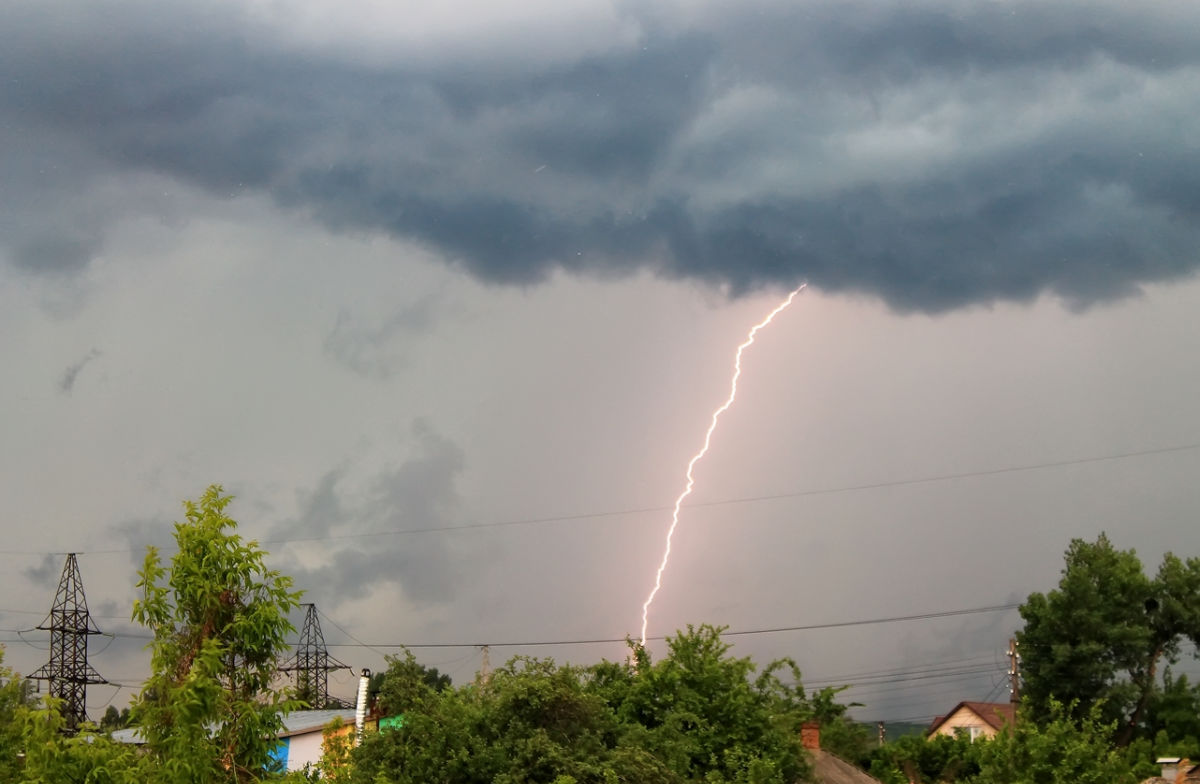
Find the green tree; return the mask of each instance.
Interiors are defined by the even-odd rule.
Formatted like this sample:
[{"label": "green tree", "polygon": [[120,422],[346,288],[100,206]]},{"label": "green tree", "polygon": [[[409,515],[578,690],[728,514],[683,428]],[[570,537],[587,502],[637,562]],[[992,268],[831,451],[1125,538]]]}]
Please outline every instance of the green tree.
[{"label": "green tree", "polygon": [[110,733],[116,730],[124,728],[128,726],[130,722],[131,711],[128,707],[118,710],[114,705],[108,705],[99,723],[99,729],[103,732]]},{"label": "green tree", "polygon": [[833,689],[824,694],[828,703],[806,699],[795,664],[779,661],[758,674],[751,660],[731,656],[717,628],[702,625],[668,638],[668,654],[656,663],[636,645],[630,661],[582,667],[556,665],[552,660],[518,657],[495,671],[488,682],[438,690],[411,656],[393,659],[380,690],[385,712],[403,712],[404,726],[371,734],[354,753],[353,781],[365,784],[435,782],[462,784],[615,784],[622,781],[649,784],[792,784],[808,770],[799,741],[800,724],[824,711],[835,721],[845,713],[832,702]]},{"label": "green tree", "polygon": [[81,782],[85,784],[143,784],[164,779],[156,776],[151,760],[130,745],[119,744],[104,736],[95,734],[93,725],[86,724],[78,734],[68,735],[63,731],[67,724],[60,714],[57,699],[47,699],[44,707],[37,709],[27,707],[19,711],[20,725],[26,757],[19,776],[5,777],[3,781],[20,781],[29,784],[63,784],[67,782]]},{"label": "green tree", "polygon": [[556,665],[549,660],[520,657],[495,670],[487,684],[471,684],[458,688],[435,689],[410,656],[394,660],[380,692],[383,706],[403,710],[404,726],[372,733],[354,753],[353,781],[401,784],[432,782],[519,784],[598,784],[621,781],[670,784],[678,781],[665,766],[644,750],[623,745],[617,717],[600,695],[591,690],[587,669]]},{"label": "green tree", "polygon": [[27,690],[23,680],[10,669],[3,665],[4,655],[4,647],[0,645],[0,781],[16,781],[19,768],[19,756],[23,748],[22,729],[21,725],[22,717],[21,712],[27,701]]},{"label": "green tree", "polygon": [[[1177,748],[1182,756],[1193,758],[1200,754],[1200,687],[1190,683],[1185,674],[1174,678],[1168,667],[1164,674],[1161,687],[1153,695],[1147,709],[1146,736],[1157,738],[1161,735],[1168,743]],[[1163,749],[1164,755],[1168,749]]]},{"label": "green tree", "polygon": [[441,692],[451,687],[451,677],[439,672],[436,667],[429,667],[418,662],[410,651],[406,650],[402,656],[386,656],[387,670],[371,675],[367,694],[371,702],[378,705],[379,709],[384,715],[391,716],[404,713],[408,705],[415,699],[424,699],[426,691]]},{"label": "green tree", "polygon": [[992,739],[978,744],[980,773],[969,779],[970,784],[1134,784],[1136,776],[1124,759],[1109,743],[1114,725],[1103,721],[1101,706],[1093,705],[1083,714],[1051,698],[1047,707],[1047,718],[1040,726],[1029,720],[1019,720],[1015,727],[1007,727]]},{"label": "green tree", "polygon": [[964,733],[954,735],[937,735],[929,737],[914,735],[905,736],[872,751],[869,757],[869,773],[887,784],[908,784],[912,782],[927,784],[965,780],[979,772],[978,756],[983,741],[972,742]]},{"label": "green tree", "polygon": [[166,782],[249,782],[263,778],[283,715],[299,704],[272,685],[277,665],[286,650],[286,638],[294,629],[287,617],[300,601],[290,579],[267,567],[263,550],[234,533],[237,523],[225,514],[231,499],[219,486],[210,486],[198,501],[185,501],[185,522],[175,524],[174,534],[178,550],[166,571],[155,548],[149,548],[140,575],[141,598],[134,603],[133,618],[153,631],[151,674],[133,710],[133,721],[141,730],[158,780]]},{"label": "green tree", "polygon": [[1089,716],[1093,705],[1102,705],[1104,720],[1116,723],[1118,743],[1126,745],[1140,732],[1146,733],[1147,713],[1155,696],[1157,668],[1162,660],[1176,662],[1184,638],[1200,643],[1200,559],[1181,560],[1168,552],[1154,578],[1147,577],[1135,552],[1116,550],[1103,533],[1095,543],[1074,539],[1066,551],[1064,569],[1058,588],[1046,594],[1035,593],[1019,608],[1026,625],[1018,635],[1023,662],[1024,692],[1029,701],[1031,717],[1038,722],[1049,721],[1054,700],[1073,707],[1075,717]]},{"label": "green tree", "polygon": [[[620,716],[636,728],[642,744],[686,780],[713,782],[793,782],[806,771],[805,756],[799,741],[801,723],[815,717],[813,707],[806,699],[798,668],[789,660],[774,662],[752,681],[756,668],[750,659],[729,656],[730,646],[720,638],[722,628],[705,625],[684,630],[667,639],[668,655],[652,664],[645,655],[638,663],[632,688],[617,709]],[[786,680],[779,677],[781,671],[789,676]]]},{"label": "green tree", "polygon": [[[848,686],[836,687],[825,687],[811,693],[807,700],[806,713],[811,713],[811,718],[820,724],[820,748],[865,768],[869,763],[869,755],[875,739],[866,726],[852,719],[848,714],[849,708],[859,706],[860,703],[839,703],[836,696],[846,690]],[[795,681],[800,682],[800,672],[792,665]]]}]

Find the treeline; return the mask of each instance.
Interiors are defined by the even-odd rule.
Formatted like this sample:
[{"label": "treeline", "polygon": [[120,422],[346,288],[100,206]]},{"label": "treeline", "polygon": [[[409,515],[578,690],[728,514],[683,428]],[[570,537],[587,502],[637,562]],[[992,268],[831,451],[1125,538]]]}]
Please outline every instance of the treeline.
[{"label": "treeline", "polygon": [[1195,659],[1200,638],[1200,558],[1182,559],[1167,552],[1154,576],[1147,575],[1135,550],[1117,550],[1103,533],[1093,542],[1074,539],[1066,550],[1061,578],[1055,591],[1031,594],[1020,609],[1025,626],[1017,634],[1021,663],[1023,695],[1015,727],[1006,728],[996,739],[972,741],[965,737],[904,737],[879,749],[842,750],[886,784],[953,782],[1134,782],[1157,774],[1156,757],[1182,757],[1200,761],[1200,685],[1171,670],[1182,658]]},{"label": "treeline", "polygon": [[174,527],[178,551],[168,564],[150,547],[139,578],[133,617],[151,631],[152,674],[126,716],[111,710],[104,724],[136,726],[147,743],[139,748],[115,743],[96,727],[68,736],[54,705],[31,705],[21,680],[0,666],[0,781],[136,784],[328,781],[332,784],[618,784],[791,784],[812,779],[814,758],[801,747],[801,725],[818,723],[822,748],[862,767],[887,784],[962,782],[966,784],[1129,784],[1154,773],[1155,755],[1200,756],[1200,690],[1169,668],[1200,636],[1200,562],[1167,556],[1155,577],[1146,577],[1135,553],[1115,550],[1107,539],[1071,542],[1058,590],[1030,596],[1021,609],[1026,626],[1019,636],[1027,692],[1016,723],[991,739],[908,736],[876,748],[872,731],[850,719],[834,688],[806,691],[797,663],[785,659],[762,666],[732,654],[718,627],[690,627],[668,639],[666,654],[658,661],[632,642],[627,660],[581,667],[521,656],[473,682],[456,686],[409,655],[394,657],[373,684],[382,714],[404,718],[352,745],[347,735],[328,734],[325,759],[313,769],[288,774],[271,770],[281,713],[304,707],[289,690],[277,690],[272,677],[294,630],[287,619],[301,598],[288,577],[269,568],[258,545],[242,540],[226,510],[231,499],[215,486],[185,508],[185,519]]},{"label": "treeline", "polygon": [[455,688],[434,689],[411,655],[391,662],[378,697],[384,715],[403,714],[403,727],[371,733],[353,753],[344,780],[354,782],[496,782],[500,784],[591,782],[795,782],[803,779],[809,767],[799,742],[803,721],[844,722],[844,707],[833,702],[831,689],[806,697],[795,663],[780,660],[757,673],[750,659],[731,656],[718,628],[691,628],[668,639],[668,655],[654,662],[638,648],[626,663],[605,662],[587,667],[560,665],[546,659],[518,657],[476,682]]}]

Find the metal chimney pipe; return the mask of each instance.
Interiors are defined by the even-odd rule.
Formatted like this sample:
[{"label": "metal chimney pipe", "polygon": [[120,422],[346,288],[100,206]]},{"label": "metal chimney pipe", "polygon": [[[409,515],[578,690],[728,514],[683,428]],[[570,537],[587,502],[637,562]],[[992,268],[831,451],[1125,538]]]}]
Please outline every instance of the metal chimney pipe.
[{"label": "metal chimney pipe", "polygon": [[357,696],[355,715],[356,737],[358,742],[361,742],[364,730],[365,721],[368,708],[368,694],[371,671],[365,667],[361,671]]}]

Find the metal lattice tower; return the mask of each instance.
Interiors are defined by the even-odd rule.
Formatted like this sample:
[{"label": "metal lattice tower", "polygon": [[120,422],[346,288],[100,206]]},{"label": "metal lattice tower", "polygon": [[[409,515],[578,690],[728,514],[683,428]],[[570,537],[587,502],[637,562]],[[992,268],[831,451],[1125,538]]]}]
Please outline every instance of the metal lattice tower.
[{"label": "metal lattice tower", "polygon": [[49,695],[62,700],[61,711],[66,723],[66,732],[74,733],[86,719],[86,685],[108,683],[87,662],[88,636],[101,633],[90,618],[75,553],[68,553],[52,609],[44,621],[36,628],[50,631],[50,661],[32,674],[28,678],[49,681]]},{"label": "metal lattice tower", "polygon": [[296,676],[297,697],[306,702],[314,709],[353,707],[348,702],[331,696],[328,691],[328,674],[332,671],[351,668],[329,655],[320,625],[315,604],[304,604],[307,610],[298,645],[294,654],[279,671],[284,672],[294,672]]}]

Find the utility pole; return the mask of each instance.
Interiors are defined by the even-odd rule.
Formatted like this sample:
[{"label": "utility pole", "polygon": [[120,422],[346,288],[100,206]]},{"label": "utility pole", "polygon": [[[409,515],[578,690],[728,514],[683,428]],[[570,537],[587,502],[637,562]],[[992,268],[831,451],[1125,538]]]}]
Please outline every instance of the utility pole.
[{"label": "utility pole", "polygon": [[1010,638],[1008,650],[1009,666],[1008,672],[1010,683],[1010,702],[1015,705],[1019,704],[1020,700],[1020,655],[1018,649],[1018,644],[1015,638]]},{"label": "utility pole", "polygon": [[350,668],[329,655],[320,625],[316,605],[311,603],[303,605],[307,608],[299,643],[293,656],[280,668],[279,672],[295,672],[298,698],[306,702],[311,709],[342,708],[351,707],[347,702],[330,696],[328,689],[328,672]]},{"label": "utility pole", "polygon": [[490,656],[489,658],[490,646],[485,644],[481,646],[482,658],[479,679],[481,685],[486,686],[490,681],[491,675]]},{"label": "utility pole", "polygon": [[87,658],[88,636],[101,633],[90,618],[75,553],[68,553],[52,609],[38,629],[50,630],[50,661],[31,674],[28,678],[49,681],[49,695],[62,701],[61,713],[65,721],[65,732],[73,735],[88,718],[86,712],[86,685],[108,683],[89,664]]},{"label": "utility pole", "polygon": [[886,739],[886,727],[884,721],[878,721],[877,724],[878,746],[881,747],[885,745]]}]

